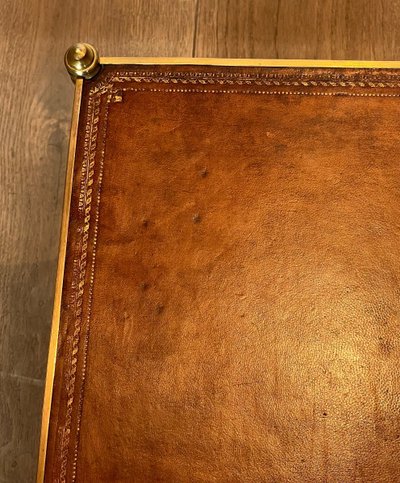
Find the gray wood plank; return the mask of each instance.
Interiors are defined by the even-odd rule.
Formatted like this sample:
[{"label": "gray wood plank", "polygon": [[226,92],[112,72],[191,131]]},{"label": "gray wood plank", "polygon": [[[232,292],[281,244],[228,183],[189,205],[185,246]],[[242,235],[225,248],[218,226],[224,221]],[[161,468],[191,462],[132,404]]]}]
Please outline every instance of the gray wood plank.
[{"label": "gray wood plank", "polygon": [[398,60],[400,56],[400,2],[385,0],[251,0],[199,0],[195,54],[199,56],[273,58],[307,58],[385,60]]}]

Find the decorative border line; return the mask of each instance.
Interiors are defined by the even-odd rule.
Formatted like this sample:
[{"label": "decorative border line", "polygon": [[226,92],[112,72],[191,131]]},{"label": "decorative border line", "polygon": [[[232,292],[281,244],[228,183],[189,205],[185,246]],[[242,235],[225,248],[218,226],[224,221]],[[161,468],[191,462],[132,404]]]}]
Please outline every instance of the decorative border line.
[{"label": "decorative border line", "polygon": [[59,428],[61,438],[60,447],[60,482],[66,482],[67,466],[70,438],[77,367],[83,311],[82,307],[83,303],[87,262],[87,255],[91,215],[91,208],[93,189],[93,182],[98,134],[98,126],[101,100],[99,96],[94,102],[89,102],[87,110],[87,122],[85,128],[84,153],[81,171],[81,178],[78,206],[78,212],[83,218],[83,225],[77,229],[81,236],[79,247],[79,256],[71,287],[73,293],[74,315],[74,332],[70,341],[71,347],[68,361],[71,365],[66,370],[66,384],[67,400],[65,418],[65,424]]},{"label": "decorative border line", "polygon": [[[79,397],[79,401],[77,427],[77,433],[74,450],[74,454],[72,480],[74,482],[76,478],[79,440],[80,425],[83,409],[83,402],[87,361],[89,337],[89,328],[91,313],[93,293],[95,268],[99,215],[101,195],[101,189],[104,167],[105,142],[108,124],[108,109],[109,99],[107,102],[107,108],[105,112],[104,124],[102,132],[102,136],[103,148],[101,152],[100,165],[98,181],[98,187],[96,199],[97,202],[94,223],[92,259],[90,267],[90,272],[87,315],[86,320],[88,328],[84,342],[82,376],[82,383]],[[90,178],[93,182],[94,168],[94,164],[95,148],[93,151],[93,161],[92,178]],[[89,151],[89,156],[92,154],[90,149]],[[100,98],[97,99],[100,105]]]},{"label": "decorative border line", "polygon": [[291,73],[277,73],[276,69],[272,72],[251,74],[230,72],[225,73],[217,72],[181,72],[128,71],[112,72],[106,74],[103,80],[94,88],[94,92],[108,90],[111,84],[128,82],[172,84],[233,85],[253,85],[271,87],[285,86],[304,87],[345,87],[396,88],[400,87],[400,73],[392,74],[386,72],[383,78],[379,70],[377,75],[370,72],[356,72],[351,74],[336,72],[332,73],[320,72],[304,72],[299,75]]},{"label": "decorative border line", "polygon": [[76,481],[79,446],[79,437],[83,407],[84,392],[89,342],[90,319],[93,293],[102,179],[104,170],[105,143],[108,124],[108,115],[110,103],[122,101],[120,93],[127,91],[143,92],[190,93],[276,95],[371,97],[400,97],[400,94],[374,92],[312,91],[259,90],[223,89],[122,87],[119,85],[128,82],[154,84],[247,85],[311,87],[354,87],[371,88],[400,87],[400,82],[335,80],[317,79],[302,80],[307,74],[287,79],[278,78],[276,73],[254,76],[243,74],[195,73],[177,72],[111,72],[89,90],[81,175],[78,205],[78,211],[84,222],[77,230],[81,237],[79,242],[80,250],[78,269],[74,275],[71,287],[74,297],[74,329],[69,356],[66,360],[65,372],[68,376],[65,388],[68,395],[65,416],[65,423],[56,429],[62,433],[61,439],[59,483],[66,483],[73,407],[79,350],[81,343],[82,309],[85,290],[85,280],[87,276],[87,263],[89,236],[91,224],[92,199],[98,140],[101,105],[102,99],[106,98],[102,135],[103,148],[100,154],[96,213],[94,219],[92,256],[88,289],[89,296],[86,320],[87,326],[83,349],[83,360],[79,401],[73,457],[71,481]]},{"label": "decorative border line", "polygon": [[[224,94],[242,94],[265,95],[290,95],[313,96],[319,96],[350,97],[400,97],[400,94],[372,93],[354,93],[356,92],[346,93],[342,91],[334,92],[326,92],[286,91],[274,91],[246,90],[232,90],[198,89],[179,89],[174,88],[166,89],[149,88],[151,89],[141,88],[124,88],[120,89],[113,90],[114,95],[125,91],[146,92],[185,93],[201,93]],[[113,102],[121,102],[123,99],[119,99]]]}]

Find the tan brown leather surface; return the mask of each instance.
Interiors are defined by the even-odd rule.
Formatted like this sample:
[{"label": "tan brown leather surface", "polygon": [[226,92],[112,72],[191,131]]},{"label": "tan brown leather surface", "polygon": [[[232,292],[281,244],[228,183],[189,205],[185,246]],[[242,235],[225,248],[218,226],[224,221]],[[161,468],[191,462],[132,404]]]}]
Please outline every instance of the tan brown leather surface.
[{"label": "tan brown leather surface", "polygon": [[400,76],[398,71],[237,68],[166,66],[117,66],[105,68],[97,79],[85,83],[78,141],[59,342],[46,467],[46,482],[393,482],[400,481],[400,378],[399,374],[400,246]]}]

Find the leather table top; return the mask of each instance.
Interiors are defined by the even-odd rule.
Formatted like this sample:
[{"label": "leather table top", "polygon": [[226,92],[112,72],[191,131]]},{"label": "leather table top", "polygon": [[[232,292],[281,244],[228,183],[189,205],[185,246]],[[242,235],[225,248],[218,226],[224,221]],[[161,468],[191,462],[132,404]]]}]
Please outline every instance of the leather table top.
[{"label": "leather table top", "polygon": [[95,79],[84,82],[74,174],[56,367],[47,452],[45,482],[251,482],[400,482],[400,344],[400,117],[399,112],[400,72],[396,70],[107,65]]}]

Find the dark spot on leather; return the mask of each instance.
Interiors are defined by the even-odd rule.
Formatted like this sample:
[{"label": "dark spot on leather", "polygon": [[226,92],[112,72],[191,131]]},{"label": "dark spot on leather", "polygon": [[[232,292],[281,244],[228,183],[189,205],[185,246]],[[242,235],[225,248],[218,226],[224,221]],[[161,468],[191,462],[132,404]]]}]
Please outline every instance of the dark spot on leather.
[{"label": "dark spot on leather", "polygon": [[147,282],[141,282],[140,284],[140,288],[142,291],[146,291],[149,287],[149,283]]},{"label": "dark spot on leather", "polygon": [[328,415],[327,412],[324,411],[323,414],[324,418],[325,417]]},{"label": "dark spot on leather", "polygon": [[195,223],[199,223],[201,222],[201,218],[200,214],[195,214],[193,217],[193,222]]},{"label": "dark spot on leather", "polygon": [[263,167],[263,163],[259,162],[252,162],[247,165],[247,167],[250,169],[254,169],[258,170],[262,168]]},{"label": "dark spot on leather", "polygon": [[143,219],[142,221],[142,225],[145,229],[146,228],[149,226],[149,220],[147,219]]},{"label": "dark spot on leather", "polygon": [[156,305],[156,314],[159,315],[163,313],[164,311],[164,305],[160,303]]},{"label": "dark spot on leather", "polygon": [[380,336],[379,338],[378,336],[379,344],[379,348],[382,354],[386,355],[390,355],[393,350],[393,345],[391,341],[385,338]]},{"label": "dark spot on leather", "polygon": [[208,172],[207,168],[203,168],[200,172],[200,176],[203,178],[207,177],[208,176]]}]

